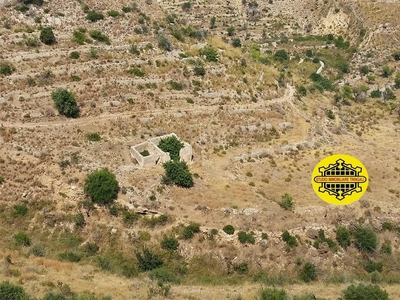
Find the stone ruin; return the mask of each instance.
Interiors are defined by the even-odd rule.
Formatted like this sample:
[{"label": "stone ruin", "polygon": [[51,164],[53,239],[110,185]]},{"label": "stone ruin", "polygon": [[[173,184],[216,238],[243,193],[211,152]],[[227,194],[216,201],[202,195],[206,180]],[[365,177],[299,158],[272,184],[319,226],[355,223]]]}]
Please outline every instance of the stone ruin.
[{"label": "stone ruin", "polygon": [[[182,161],[189,163],[193,161],[193,152],[192,147],[189,143],[180,140],[178,136],[174,133],[169,134],[151,138],[144,142],[131,147],[131,154],[137,161],[140,166],[144,167],[162,164],[171,160],[169,152],[165,152],[158,147],[161,140],[169,137],[174,136],[184,144],[183,148],[181,149],[179,154]],[[145,156],[140,154],[147,150],[149,155]]]}]

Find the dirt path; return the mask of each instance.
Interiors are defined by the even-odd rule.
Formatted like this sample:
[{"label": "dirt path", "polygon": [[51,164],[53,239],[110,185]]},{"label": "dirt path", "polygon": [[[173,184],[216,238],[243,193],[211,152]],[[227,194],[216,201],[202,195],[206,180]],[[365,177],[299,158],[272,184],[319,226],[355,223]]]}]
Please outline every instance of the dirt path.
[{"label": "dirt path", "polygon": [[[64,126],[72,126],[93,124],[100,121],[117,120],[131,117],[133,112],[121,112],[123,113],[107,114],[93,117],[72,119],[68,119],[46,122],[4,122],[0,124],[3,127],[26,128],[51,127]],[[295,88],[292,86],[288,85],[284,95],[281,97],[277,98],[261,103],[255,103],[239,105],[235,104],[230,104],[224,105],[224,110],[228,111],[237,110],[235,111],[252,110],[260,110],[272,105],[290,101],[293,99]],[[201,106],[183,110],[187,113],[211,113],[219,110],[219,106]],[[160,109],[148,110],[144,112],[144,116],[149,115],[174,114],[183,111],[179,108],[172,108],[170,109]]]}]

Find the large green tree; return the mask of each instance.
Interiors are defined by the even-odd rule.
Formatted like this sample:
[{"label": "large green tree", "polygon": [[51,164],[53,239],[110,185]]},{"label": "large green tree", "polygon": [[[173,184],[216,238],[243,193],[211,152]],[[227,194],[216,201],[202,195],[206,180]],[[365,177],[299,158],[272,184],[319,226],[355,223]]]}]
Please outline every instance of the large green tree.
[{"label": "large green tree", "polygon": [[75,118],[79,116],[79,108],[73,95],[71,92],[65,89],[58,89],[55,91],[53,91],[51,95],[56,107],[60,114],[67,116],[65,117],[70,117]]},{"label": "large green tree", "polygon": [[187,165],[186,162],[182,161],[170,161],[165,163],[164,162],[163,168],[164,167],[166,174],[166,175],[163,181],[168,183],[171,182],[179,186],[187,188],[192,187],[194,183],[192,175],[189,170]]},{"label": "large green tree", "polygon": [[94,172],[88,175],[85,181],[84,191],[90,198],[94,202],[100,204],[108,204],[113,202],[117,197],[119,189],[118,182],[116,179],[115,175],[106,169],[102,169]]}]

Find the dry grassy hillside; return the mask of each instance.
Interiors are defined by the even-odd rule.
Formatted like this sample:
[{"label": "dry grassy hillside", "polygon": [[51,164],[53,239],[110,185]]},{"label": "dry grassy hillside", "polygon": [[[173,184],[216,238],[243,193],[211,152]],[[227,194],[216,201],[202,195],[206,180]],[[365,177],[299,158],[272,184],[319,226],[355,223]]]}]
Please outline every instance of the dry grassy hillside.
[{"label": "dry grassy hillside", "polygon": [[[40,298],[52,291],[71,298],[72,293],[89,292],[98,297],[110,296],[114,299],[156,299],[166,297],[174,299],[254,299],[262,287],[281,286],[292,297],[312,293],[319,299],[337,299],[351,283],[380,284],[394,300],[399,297],[400,270],[399,251],[399,135],[400,59],[397,14],[399,3],[372,1],[213,1],[46,1],[40,5],[28,1],[0,1],[0,250],[0,280],[21,285],[30,294]],[[360,201],[348,206],[330,206],[315,195],[310,182],[312,169],[322,158],[335,153],[351,154],[364,163],[370,176],[369,188]],[[194,178],[194,187],[183,188],[163,183],[164,168],[160,165],[142,168],[131,155],[129,148],[150,138],[172,132],[193,146],[194,161],[188,167]],[[84,191],[85,180],[90,173],[105,168],[115,174],[120,188],[116,202],[110,206],[94,205]],[[76,100],[80,116],[70,119],[57,110],[51,94],[60,89],[68,89]],[[153,262],[162,259],[162,267],[141,268],[138,253],[145,255],[144,249],[150,249]],[[357,231],[365,228],[376,238],[372,248],[365,249],[358,241]],[[56,42],[48,45],[43,42],[43,28],[52,28]],[[166,236],[180,245],[174,251],[161,246]],[[339,227],[345,227],[349,234],[349,246],[337,236]],[[312,263],[315,273],[304,280],[304,267]],[[289,232],[296,245],[283,241],[282,233]],[[225,225],[234,226],[234,234],[226,233]],[[292,199],[293,205],[282,204],[284,197]],[[239,241],[239,231],[249,240]]]}]

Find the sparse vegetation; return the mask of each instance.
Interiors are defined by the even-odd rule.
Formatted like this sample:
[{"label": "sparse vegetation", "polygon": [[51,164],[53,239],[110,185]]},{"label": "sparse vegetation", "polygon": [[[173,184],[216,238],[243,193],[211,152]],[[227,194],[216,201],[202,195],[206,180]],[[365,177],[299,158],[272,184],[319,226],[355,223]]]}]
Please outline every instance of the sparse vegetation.
[{"label": "sparse vegetation", "polygon": [[280,203],[279,204],[283,209],[288,210],[294,210],[294,204],[293,199],[289,194],[285,193],[281,198],[282,198]]},{"label": "sparse vegetation", "polygon": [[303,267],[300,271],[299,273],[299,277],[302,281],[307,282],[313,281],[317,279],[317,276],[316,269],[315,265],[309,262],[306,262]]},{"label": "sparse vegetation", "polygon": [[103,42],[108,45],[112,44],[110,42],[110,41],[109,37],[103,34],[101,31],[97,30],[91,30],[90,32],[89,30],[89,35],[94,39],[100,42]]},{"label": "sparse vegetation", "polygon": [[100,13],[93,10],[91,11],[89,11],[86,16],[86,19],[90,21],[91,22],[96,22],[100,20],[103,20],[104,19],[104,15]]},{"label": "sparse vegetation", "polygon": [[290,233],[286,230],[281,236],[283,241],[291,248],[293,248],[297,246],[298,244],[297,240],[295,236],[290,235]]}]

